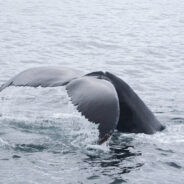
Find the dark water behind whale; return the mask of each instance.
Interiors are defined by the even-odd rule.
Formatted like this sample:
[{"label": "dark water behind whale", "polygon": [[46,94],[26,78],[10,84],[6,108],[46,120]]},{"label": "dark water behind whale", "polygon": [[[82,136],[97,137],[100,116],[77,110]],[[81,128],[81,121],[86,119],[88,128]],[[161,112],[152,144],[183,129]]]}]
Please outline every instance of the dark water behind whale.
[{"label": "dark water behind whale", "polygon": [[98,135],[97,127],[86,120],[75,110],[68,97],[64,87],[43,89],[23,88],[10,87],[0,94],[0,183],[6,184],[13,183],[50,183],[77,184],[88,183],[107,183],[111,184],[130,183],[178,183],[182,184],[184,179],[184,63],[184,1],[180,0],[171,1],[167,0],[160,1],[156,0],[109,1],[85,0],[68,1],[62,0],[45,1],[41,0],[5,0],[0,0],[0,85],[15,74],[30,67],[56,65],[77,68],[85,71],[108,70],[120,76],[127,81],[152,110],[158,118],[167,128],[163,131],[153,135],[135,134],[123,134],[116,132],[107,144],[101,146],[95,145]]}]

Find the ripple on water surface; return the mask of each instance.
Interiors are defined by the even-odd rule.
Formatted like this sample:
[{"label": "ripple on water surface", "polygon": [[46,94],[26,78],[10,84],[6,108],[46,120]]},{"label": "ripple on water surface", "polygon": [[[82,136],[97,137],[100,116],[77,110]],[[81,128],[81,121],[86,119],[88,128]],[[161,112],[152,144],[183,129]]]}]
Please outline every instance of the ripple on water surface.
[{"label": "ripple on water surface", "polygon": [[116,74],[125,80],[139,95],[153,111],[161,122],[167,127],[164,131],[153,135],[135,134],[123,134],[116,132],[108,142],[101,146],[95,144],[98,137],[97,126],[90,123],[76,111],[66,93],[65,88],[61,87],[57,88],[38,89],[12,87],[0,93],[0,183],[31,183],[62,183],[66,184],[77,183],[109,183],[113,184],[128,183],[171,183],[183,184],[184,176],[184,109],[183,97],[184,65],[183,59],[184,21],[184,4],[182,0],[171,1],[167,0],[159,1],[143,0],[125,1],[101,1],[95,0],[87,2],[83,0],[73,1],[63,1],[59,0],[47,1],[40,0],[34,1],[13,0],[15,1],[0,1],[0,16],[0,85],[18,72],[30,67],[51,65],[72,67],[86,71],[107,70]]}]

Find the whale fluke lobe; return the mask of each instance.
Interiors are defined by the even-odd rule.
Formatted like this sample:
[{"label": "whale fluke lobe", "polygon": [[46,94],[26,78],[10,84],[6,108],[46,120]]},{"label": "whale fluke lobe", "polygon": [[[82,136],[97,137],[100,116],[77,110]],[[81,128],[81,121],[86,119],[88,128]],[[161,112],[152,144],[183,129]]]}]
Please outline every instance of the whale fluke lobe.
[{"label": "whale fluke lobe", "polygon": [[22,86],[39,87],[37,86],[46,87],[53,87],[65,85],[67,83],[71,80],[81,76],[83,75],[83,71],[82,73],[81,71],[68,68],[52,67],[36,67],[38,68],[34,68],[28,69],[20,73],[11,79],[0,88],[0,92],[1,91],[7,87],[10,86]]},{"label": "whale fluke lobe", "polygon": [[128,84],[118,77],[112,74],[113,73],[106,72],[107,73],[105,75],[109,78],[116,89],[118,96],[119,100],[120,112],[120,116],[117,128],[119,131],[124,132],[141,133],[152,134],[156,132],[157,131],[163,130],[164,128],[156,118],[154,115],[141,99],[139,97]]},{"label": "whale fluke lobe", "polygon": [[6,88],[11,85],[12,81],[10,80],[8,81],[4,84],[0,86],[0,92],[4,90]]},{"label": "whale fluke lobe", "polygon": [[83,115],[90,121],[94,123],[99,124],[99,139],[98,143],[100,144],[107,140],[111,135],[115,129],[121,132],[154,134],[156,131],[160,131],[164,129],[164,126],[158,121],[154,115],[146,105],[133,90],[129,85],[120,78],[111,73],[99,71],[90,73],[85,75],[80,71],[67,68],[53,67],[38,67],[26,70],[20,73],[8,81],[0,87],[0,92],[4,89],[9,86],[22,86],[39,87],[37,86],[46,87],[53,87],[66,85],[67,92],[70,97],[72,102],[76,107],[79,112]]},{"label": "whale fluke lobe", "polygon": [[118,97],[115,89],[113,85],[108,81],[103,79],[99,79],[93,76],[85,76],[78,79],[73,80],[69,83],[67,84],[66,88],[69,96],[70,96],[73,103],[77,107],[78,111],[82,113],[89,121],[99,124],[99,134],[100,132],[99,138],[100,138],[99,142],[101,143],[105,141],[113,132],[117,125],[119,118],[119,106]]}]

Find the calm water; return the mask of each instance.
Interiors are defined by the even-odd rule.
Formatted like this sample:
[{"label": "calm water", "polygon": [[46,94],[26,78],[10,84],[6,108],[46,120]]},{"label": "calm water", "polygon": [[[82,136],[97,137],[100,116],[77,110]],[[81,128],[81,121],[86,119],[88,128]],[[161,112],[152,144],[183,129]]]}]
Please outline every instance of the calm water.
[{"label": "calm water", "polygon": [[139,95],[167,128],[162,132],[153,135],[135,134],[124,134],[116,132],[109,142],[101,146],[94,144],[98,136],[97,127],[86,120],[75,110],[68,97],[64,87],[52,88],[45,89],[41,88],[35,89],[27,87],[11,87],[0,93],[0,183],[5,184],[34,184],[39,183],[85,184],[106,183],[110,184],[131,183],[139,183],[182,184],[184,179],[184,38],[184,0],[178,0],[125,0],[121,1],[117,0],[75,0],[71,1],[61,0],[46,1],[42,0],[0,0],[0,85],[18,72],[31,67],[54,65],[70,67],[80,69],[85,71],[108,70],[122,77]]}]

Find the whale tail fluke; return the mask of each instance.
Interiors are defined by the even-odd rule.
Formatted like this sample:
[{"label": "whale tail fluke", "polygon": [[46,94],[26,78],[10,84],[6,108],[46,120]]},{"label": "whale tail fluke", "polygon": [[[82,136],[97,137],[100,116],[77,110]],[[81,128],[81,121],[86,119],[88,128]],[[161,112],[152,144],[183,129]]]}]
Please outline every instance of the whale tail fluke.
[{"label": "whale tail fluke", "polygon": [[166,128],[159,122],[151,111],[147,106],[127,83],[112,73],[99,71],[86,74],[80,72],[80,71],[71,69],[54,67],[39,67],[37,68],[32,68],[24,71],[20,73],[5,83],[0,87],[0,92],[9,86],[20,86],[39,87],[37,86],[46,87],[53,87],[66,85],[66,89],[68,94],[71,99],[72,103],[76,106],[77,110],[83,115],[90,121],[94,123],[99,124],[99,144],[101,144],[109,138],[112,134],[115,129],[121,132],[154,134],[157,131],[161,131]]}]

